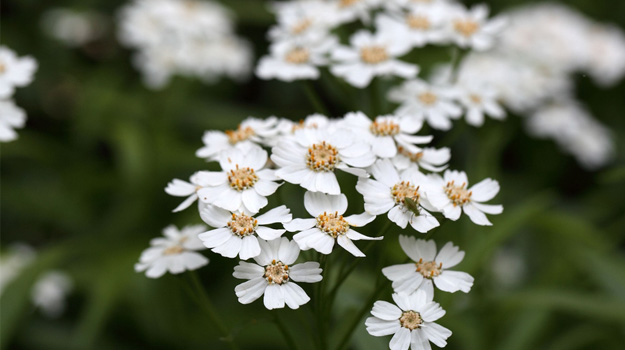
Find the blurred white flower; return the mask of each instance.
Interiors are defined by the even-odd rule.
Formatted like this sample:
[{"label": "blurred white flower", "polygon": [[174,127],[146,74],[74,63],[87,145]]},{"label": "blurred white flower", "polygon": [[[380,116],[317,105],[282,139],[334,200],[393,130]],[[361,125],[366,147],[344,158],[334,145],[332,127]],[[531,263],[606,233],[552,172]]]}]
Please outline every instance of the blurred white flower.
[{"label": "blurred white flower", "polygon": [[353,131],[371,146],[371,150],[378,158],[390,158],[395,156],[398,151],[398,147],[416,152],[420,149],[415,144],[422,144],[431,142],[433,136],[420,136],[412,135],[420,130],[423,123],[413,118],[391,116],[393,115],[375,117],[374,122],[361,112],[351,112],[345,115],[343,125]]},{"label": "blurred white flower", "polygon": [[242,260],[246,260],[250,258],[257,257],[261,252],[259,241],[255,235],[266,240],[271,240],[279,238],[285,231],[284,229],[274,229],[264,226],[267,225],[277,223],[285,224],[291,221],[292,216],[288,208],[283,205],[270,210],[261,215],[254,217],[244,212],[232,212],[208,205],[201,209],[200,214],[204,221],[215,229],[204,232],[199,235],[200,239],[206,247],[211,248],[213,252],[217,253],[225,257],[233,258],[238,255]]},{"label": "blurred white flower", "polygon": [[377,76],[398,76],[407,79],[413,78],[419,73],[416,65],[404,62],[395,58],[406,54],[410,49],[410,44],[403,37],[395,35],[397,33],[381,33],[373,34],[362,29],[350,37],[350,46],[339,46],[334,49],[331,54],[334,62],[330,68],[331,73],[342,78],[350,84],[358,88],[363,88],[369,85],[372,79]]},{"label": "blurred white flower", "polygon": [[400,146],[398,149],[398,154],[392,158],[393,165],[400,171],[403,171],[407,169],[412,168],[417,171],[421,168],[434,172],[438,172],[445,169],[451,157],[450,149],[445,147],[440,149],[430,148],[426,148],[420,149],[416,152],[412,152]]},{"label": "blurred white flower", "polygon": [[389,345],[391,350],[431,350],[430,341],[441,348],[446,346],[446,339],[453,334],[450,330],[433,322],[444,316],[445,312],[438,303],[433,302],[431,296],[422,291],[418,291],[410,295],[404,294],[392,294],[393,299],[396,305],[385,301],[376,301],[371,312],[373,316],[368,318],[365,323],[368,333],[374,336],[380,336],[393,335]]},{"label": "blurred white flower", "polygon": [[403,12],[394,12],[382,13],[376,17],[376,29],[389,35],[395,35],[408,41],[411,47],[422,47],[428,44],[435,44],[442,43],[447,37],[444,27],[448,19],[446,12],[447,6],[440,6],[426,2],[421,3],[417,2],[408,7],[407,11]]},{"label": "blurred white flower", "polygon": [[365,213],[344,217],[343,215],[347,209],[347,199],[344,194],[336,195],[329,195],[318,192],[308,192],[304,195],[304,204],[307,212],[315,218],[303,219],[296,219],[284,225],[289,232],[301,231],[292,237],[302,250],[314,249],[323,254],[330,254],[336,241],[339,245],[356,257],[362,257],[366,256],[354,245],[353,240],[380,240],[384,237],[371,237],[365,236],[355,231],[350,227],[362,227],[374,220],[376,216]]},{"label": "blurred white flower", "polygon": [[1,297],[6,287],[21,273],[22,269],[29,265],[35,258],[36,254],[33,248],[28,245],[20,243],[10,245],[10,246],[0,254],[0,295]]},{"label": "blurred white flower", "polygon": [[48,35],[62,42],[67,46],[74,47],[82,45],[97,39],[103,35],[107,25],[105,17],[99,13],[84,11],[78,11],[67,8],[55,8],[45,12],[42,17],[41,23],[43,31]]},{"label": "blurred white flower", "polygon": [[401,248],[413,262],[406,264],[395,265],[383,268],[382,273],[391,281],[395,292],[409,294],[419,289],[425,291],[429,296],[434,294],[433,288],[434,284],[440,290],[453,293],[459,291],[466,293],[470,291],[474,281],[473,277],[464,272],[447,270],[455,266],[463,260],[465,253],[461,251],[451,242],[447,242],[437,255],[436,244],[434,240],[426,240],[400,235],[399,240]]},{"label": "blurred white flower", "polygon": [[488,178],[470,187],[468,185],[468,181],[465,171],[446,170],[443,177],[437,174],[428,175],[431,180],[426,191],[429,200],[432,205],[442,211],[445,217],[454,221],[458,219],[463,211],[476,224],[486,226],[493,225],[484,214],[501,214],[503,211],[503,206],[499,205],[488,205],[482,203],[490,200],[498,193],[500,188],[499,183],[495,180]]},{"label": "blurred white flower", "polygon": [[268,157],[267,152],[259,146],[252,144],[245,144],[238,147],[222,151],[218,160],[223,171],[217,172],[202,171],[195,174],[199,182],[206,185],[197,190],[197,195],[202,202],[214,205],[223,209],[231,211],[244,211],[254,214],[267,205],[268,201],[266,197],[274,193],[280,185],[274,181],[280,180],[274,174],[274,170],[266,169]]},{"label": "blurred white flower", "polygon": [[135,266],[135,272],[141,272],[145,271],[147,277],[152,278],[159,278],[167,272],[174,274],[178,274],[188,270],[194,270],[208,264],[208,259],[201,254],[195,251],[206,249],[197,235],[206,230],[206,226],[202,225],[185,226],[183,229],[179,230],[174,226],[170,225],[163,230],[164,237],[155,238],[150,241],[151,247],[144,250],[140,257],[139,261]]},{"label": "blurred white flower", "polygon": [[33,76],[37,68],[37,62],[31,56],[18,57],[14,51],[5,46],[0,46],[0,98],[7,98],[12,96],[16,87],[22,87],[30,84],[33,79]]},{"label": "blurred white flower", "polygon": [[366,171],[362,169],[372,164],[375,160],[375,156],[370,151],[370,146],[356,137],[352,133],[342,129],[318,129],[304,128],[296,131],[292,136],[283,138],[272,150],[271,158],[280,168],[275,172],[276,176],[290,183],[297,184],[310,191],[337,194],[342,193],[334,171],[338,169],[357,176],[366,176]]},{"label": "blurred white flower", "polygon": [[459,96],[458,99],[466,110],[465,118],[468,124],[475,126],[482,126],[484,122],[484,116],[487,115],[495,119],[500,120],[504,119],[506,115],[504,109],[498,104],[496,100],[498,97],[497,91],[484,84],[471,84],[466,83],[457,86]]},{"label": "blurred white flower", "polygon": [[254,258],[257,264],[240,261],[233,274],[234,278],[250,280],[235,287],[235,292],[240,303],[249,304],[264,295],[263,301],[266,308],[270,310],[280,308],[284,308],[285,304],[292,309],[296,309],[307,303],[310,299],[304,290],[294,282],[314,283],[322,280],[322,270],[317,262],[308,262],[292,265],[297,260],[300,250],[296,243],[283,237],[269,241],[260,240],[261,254]]},{"label": "blurred white flower", "polygon": [[475,50],[482,51],[490,49],[495,43],[496,38],[504,28],[506,22],[501,18],[488,19],[489,10],[487,6],[483,4],[477,5],[468,10],[461,5],[449,6],[447,10],[451,12],[447,26],[448,34],[451,40],[456,44],[462,48],[471,48]]},{"label": "blurred white flower", "polygon": [[26,121],[26,114],[23,109],[15,105],[12,100],[4,100],[0,99],[0,142],[8,142],[17,139],[18,135],[14,129],[23,128]]},{"label": "blurred white flower", "polygon": [[396,113],[401,116],[415,118],[420,121],[426,120],[429,125],[436,129],[447,130],[451,129],[452,124],[450,119],[457,119],[461,117],[462,113],[462,109],[453,101],[457,96],[456,92],[453,88],[444,86],[433,86],[422,80],[417,79],[413,80],[405,81],[402,85],[391,90],[388,96],[389,100],[396,102],[401,104]]},{"label": "blurred white flower", "polygon": [[272,4],[272,11],[276,14],[277,25],[272,27],[269,32],[269,37],[273,42],[282,41],[291,41],[291,40],[308,42],[313,41],[318,41],[327,35],[330,28],[333,25],[332,20],[328,15],[333,9],[333,5],[327,1],[317,0],[311,0],[307,1],[298,1],[280,2]]},{"label": "blurred white flower", "polygon": [[[440,225],[434,216],[430,214],[427,210],[437,210],[428,202],[421,185],[428,181],[427,177],[415,171],[405,172],[400,176],[390,160],[382,159],[371,165],[370,170],[375,179],[360,178],[356,187],[357,191],[363,195],[365,203],[365,212],[375,215],[380,215],[388,212],[388,218],[404,230],[409,223],[415,230],[424,233]],[[414,208],[406,205],[406,199],[412,200]]]},{"label": "blurred white flower", "polygon": [[37,280],[31,291],[31,299],[34,305],[37,307],[48,317],[54,318],[60,316],[65,309],[66,299],[67,294],[72,290],[73,286],[72,280],[67,274],[60,271],[49,271]]}]

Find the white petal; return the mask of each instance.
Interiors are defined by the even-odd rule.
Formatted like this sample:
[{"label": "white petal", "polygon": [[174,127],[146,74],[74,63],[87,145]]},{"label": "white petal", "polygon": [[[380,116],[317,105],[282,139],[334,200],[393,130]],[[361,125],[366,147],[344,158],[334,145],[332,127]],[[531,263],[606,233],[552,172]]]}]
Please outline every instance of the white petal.
[{"label": "white petal", "polygon": [[283,229],[274,229],[263,226],[259,226],[256,228],[256,232],[259,237],[265,240],[273,240],[278,238],[286,231]]},{"label": "white petal", "polygon": [[172,212],[178,212],[183,210],[187,208],[193,204],[198,198],[197,194],[193,194],[187,198],[179,205],[174,209],[173,208]]},{"label": "white petal", "polygon": [[474,185],[469,189],[472,193],[471,199],[475,201],[482,202],[487,201],[493,198],[499,192],[500,188],[499,183],[495,180],[488,178]]},{"label": "white petal", "polygon": [[351,240],[382,240],[384,236],[372,237],[363,235],[351,229],[349,229],[345,236]]},{"label": "white petal", "polygon": [[342,247],[353,255],[357,257],[364,257],[365,255],[364,253],[357,248],[351,240],[344,235],[341,235],[337,237],[337,243]]},{"label": "white petal", "polygon": [[319,263],[315,262],[307,262],[299,264],[291,266],[289,272],[289,277],[294,281],[299,282],[314,283],[322,280],[321,272],[322,274],[322,269],[319,268]]},{"label": "white petal", "polygon": [[318,192],[311,192],[309,191],[305,193],[304,200],[304,204],[307,211],[314,217],[316,217],[325,212],[338,212],[339,215],[343,214],[347,208],[347,199],[344,194],[336,195],[330,195]]},{"label": "white petal", "polygon": [[293,241],[289,241],[286,237],[282,237],[280,241],[278,252],[278,260],[282,262],[287,265],[294,263],[299,255],[300,249],[297,243]]},{"label": "white petal", "polygon": [[306,304],[310,299],[303,289],[295,283],[291,282],[287,282],[281,286],[284,298],[287,305],[292,309],[298,309],[300,305]]},{"label": "white petal", "polygon": [[245,261],[240,261],[238,265],[234,267],[234,271],[233,276],[239,279],[252,279],[257,278],[263,276],[265,271],[264,268],[256,264],[244,262]]},{"label": "white petal", "polygon": [[488,219],[485,214],[478,209],[471,203],[466,203],[468,204],[463,205],[462,209],[464,213],[468,215],[472,222],[473,222],[478,225],[487,226],[491,226],[492,224]]},{"label": "white petal", "polygon": [[265,306],[269,310],[280,308],[284,308],[285,302],[283,292],[279,285],[275,284],[271,284],[266,287],[263,301]]},{"label": "white petal", "polygon": [[243,204],[247,209],[250,213],[254,214],[259,212],[261,208],[262,208],[268,204],[268,200],[264,197],[259,194],[253,189],[249,189],[242,192],[241,199]]},{"label": "white petal", "polygon": [[407,264],[403,264],[386,267],[382,269],[382,273],[391,281],[402,280],[409,278],[416,274],[416,267],[414,263],[409,263]]},{"label": "white petal", "polygon": [[258,240],[255,236],[251,235],[252,236],[245,236],[242,240],[241,248],[239,254],[240,259],[245,260],[255,257],[259,255],[261,251],[260,246]]},{"label": "white petal", "polygon": [[445,270],[438,276],[433,279],[435,284],[437,288],[443,291],[449,292],[453,292],[460,291],[467,293],[469,292],[474,282],[474,278],[465,272]]},{"label": "white petal", "polygon": [[317,191],[329,194],[336,195],[340,195],[340,187],[335,174],[332,172],[318,172],[315,178]]},{"label": "white petal", "polygon": [[428,338],[422,329],[416,329],[411,332],[411,350],[430,350],[432,349],[429,341]]},{"label": "white petal", "polygon": [[409,221],[411,214],[402,209],[400,206],[394,206],[388,213],[388,219],[395,223],[400,227],[405,229]]},{"label": "white petal", "polygon": [[485,213],[490,214],[501,214],[503,211],[503,206],[501,205],[489,205],[483,204],[476,202],[472,202],[473,205],[479,210]]},{"label": "white petal", "polygon": [[200,215],[203,221],[207,223],[209,226],[216,227],[225,227],[232,217],[230,212],[220,208],[210,205],[205,205],[200,211]]},{"label": "white petal", "polygon": [[422,328],[422,331],[429,340],[437,346],[441,348],[445,347],[447,344],[446,340],[453,333],[448,329],[435,323],[431,323],[426,326]]},{"label": "white petal", "polygon": [[257,217],[258,225],[264,225],[274,223],[284,223],[292,220],[292,216],[290,210],[285,206],[283,205],[270,210],[263,214]]},{"label": "white petal", "polygon": [[198,237],[203,243],[205,247],[210,248],[214,248],[223,244],[229,240],[233,235],[232,231],[224,227],[212,230],[199,234]]},{"label": "white petal", "polygon": [[401,247],[404,251],[413,261],[418,262],[421,258],[425,261],[433,261],[437,253],[435,241],[431,240],[426,241],[421,239],[418,240],[413,237],[405,236],[400,234],[399,241]]},{"label": "white petal", "polygon": [[345,219],[349,224],[350,226],[355,227],[361,227],[371,222],[375,219],[375,216],[367,213],[364,213],[356,215],[352,215],[345,217]]},{"label": "white petal", "polygon": [[255,184],[253,188],[259,195],[264,196],[269,196],[276,192],[276,191],[280,185],[280,184],[275,182],[263,180],[261,179]]},{"label": "white petal", "polygon": [[242,244],[242,240],[239,236],[231,235],[229,239],[224,243],[212,249],[212,251],[221,255],[225,257],[232,258],[236,257],[239,253],[241,249]]},{"label": "white petal", "polygon": [[290,232],[294,232],[308,229],[314,227],[316,223],[316,219],[293,219],[293,220],[289,222],[284,224],[285,229]]},{"label": "white petal", "polygon": [[243,304],[248,304],[258,299],[263,294],[265,290],[268,285],[267,281],[262,277],[258,277],[240,284],[235,287],[235,292],[239,302]]},{"label": "white petal", "polygon": [[374,336],[384,336],[396,333],[400,328],[400,324],[399,320],[392,321],[388,321],[382,320],[376,317],[369,317],[365,322],[367,329],[368,333]]},{"label": "white petal", "polygon": [[434,260],[438,263],[442,263],[445,268],[450,268],[456,265],[462,261],[465,255],[464,251],[460,251],[458,247],[454,246],[452,242],[447,242],[440,251]]},{"label": "white petal", "polygon": [[390,342],[389,346],[391,350],[408,350],[410,346],[410,331],[409,329],[401,327],[395,334],[392,338]]},{"label": "white petal", "polygon": [[395,305],[391,303],[384,301],[376,301],[373,306],[371,313],[374,316],[383,320],[391,321],[396,320],[400,318],[402,314],[402,310]]},{"label": "white petal", "polygon": [[334,246],[335,239],[328,235],[318,230],[319,234],[311,236],[311,239],[307,243],[309,247],[314,249],[323,254],[330,254]]}]

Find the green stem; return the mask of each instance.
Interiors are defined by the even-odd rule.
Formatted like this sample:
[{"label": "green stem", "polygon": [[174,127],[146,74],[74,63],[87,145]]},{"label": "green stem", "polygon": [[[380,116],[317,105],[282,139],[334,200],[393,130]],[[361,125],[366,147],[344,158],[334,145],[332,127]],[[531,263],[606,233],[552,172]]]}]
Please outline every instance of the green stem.
[{"label": "green stem", "polygon": [[[316,291],[316,295],[315,300],[316,300],[315,307],[316,322],[319,338],[319,346],[321,350],[327,349],[326,328],[328,324],[327,320],[325,319],[324,306],[326,300],[325,295],[325,284],[326,279],[324,277],[318,284]],[[327,272],[326,271],[328,256],[326,255],[320,254],[319,260],[320,266],[323,272]]]},{"label": "green stem", "polygon": [[329,116],[327,111],[316,92],[312,82],[308,81],[303,81],[302,85],[304,89],[306,95],[314,109],[318,112],[326,116]]},{"label": "green stem", "polygon": [[281,332],[287,344],[289,349],[297,350],[299,348],[293,337],[289,331],[281,317],[278,315],[280,314],[278,310],[275,310],[271,313],[273,313],[275,323],[278,328]]},{"label": "green stem", "polygon": [[369,96],[370,102],[370,117],[374,119],[378,116],[379,112],[379,98],[378,79],[374,78],[373,78],[368,88],[370,93],[370,98]]},{"label": "green stem", "polygon": [[230,349],[237,350],[238,348],[233,339],[230,333],[220,317],[214,306],[210,300],[195,271],[190,271],[185,275],[189,276],[190,282],[192,287],[195,291],[195,298],[222,335],[220,339],[227,344]]}]

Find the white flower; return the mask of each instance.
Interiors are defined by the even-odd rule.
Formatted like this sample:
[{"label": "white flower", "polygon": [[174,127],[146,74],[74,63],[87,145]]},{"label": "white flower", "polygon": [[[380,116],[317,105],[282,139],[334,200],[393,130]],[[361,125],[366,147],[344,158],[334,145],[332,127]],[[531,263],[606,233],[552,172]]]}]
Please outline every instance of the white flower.
[{"label": "white flower", "polygon": [[461,291],[465,293],[469,292],[473,284],[474,278],[465,272],[447,270],[461,262],[465,254],[450,242],[446,243],[437,255],[436,244],[434,240],[426,240],[400,235],[399,240],[401,248],[413,262],[406,264],[395,265],[384,268],[382,272],[392,283],[393,288],[396,293],[404,293],[408,294],[420,289],[433,296],[433,284],[442,291],[453,292]]},{"label": "white flower", "polygon": [[334,24],[342,24],[354,21],[355,20],[360,20],[366,24],[370,21],[370,11],[381,3],[381,0],[330,0],[333,6],[332,11],[326,14]]},{"label": "white flower", "polygon": [[173,210],[173,212],[178,212],[187,208],[197,200],[198,196],[197,191],[209,185],[211,183],[204,180],[211,179],[211,175],[202,175],[207,172],[200,171],[193,174],[190,178],[190,182],[178,179],[174,179],[169,183],[165,189],[166,193],[172,196],[183,197],[187,197],[182,203]]},{"label": "white flower", "polygon": [[275,223],[286,223],[291,221],[292,216],[288,208],[283,205],[270,210],[259,216],[254,217],[244,212],[231,212],[209,205],[201,209],[200,214],[204,221],[215,229],[200,234],[199,237],[205,246],[212,249],[212,251],[228,258],[233,258],[238,255],[243,261],[258,256],[261,252],[259,241],[255,234],[261,238],[267,240],[272,240],[280,237],[286,231],[283,229],[274,229],[264,226]]},{"label": "white flower", "polygon": [[501,106],[497,103],[498,94],[497,91],[484,84],[466,84],[466,83],[458,87],[459,95],[458,99],[466,109],[466,119],[468,123],[474,126],[482,126],[484,122],[484,115],[486,114],[494,119],[501,120],[505,119],[505,112]]},{"label": "white flower", "polygon": [[152,278],[159,278],[167,272],[174,274],[178,274],[188,270],[194,270],[208,263],[208,259],[195,251],[206,249],[198,237],[199,233],[205,231],[206,227],[202,225],[185,226],[180,232],[175,226],[171,225],[163,229],[164,238],[158,238],[152,239],[150,243],[152,247],[145,250],[141,255],[139,263],[135,264],[135,271],[138,272],[146,271],[146,276]]},{"label": "white flower", "polygon": [[275,135],[278,131],[277,127],[278,119],[275,117],[271,117],[264,120],[256,118],[249,117],[238,125],[237,130],[226,130],[225,132],[217,131],[206,131],[202,139],[205,146],[197,150],[196,156],[202,158],[209,160],[216,160],[222,151],[233,149],[236,145],[254,144],[252,143],[262,144],[265,138],[269,138]]},{"label": "white flower", "polygon": [[338,169],[359,176],[366,176],[366,170],[360,169],[370,165],[375,161],[375,157],[370,151],[370,145],[358,140],[351,132],[340,129],[317,129],[306,128],[297,130],[291,137],[284,137],[272,150],[271,159],[280,167],[274,175],[288,182],[300,185],[310,191],[337,194],[341,191],[334,170]]},{"label": "white flower", "polygon": [[318,42],[313,42],[283,41],[275,43],[270,46],[271,55],[263,57],[259,62],[256,71],[256,75],[262,79],[269,79],[273,78],[288,82],[303,79],[310,79],[314,80],[319,78],[319,70],[317,67],[327,64],[326,54],[337,45],[337,41],[335,37],[328,37]]},{"label": "white flower", "polygon": [[434,4],[424,3],[418,3],[409,7],[405,13],[389,13],[381,14],[376,17],[376,27],[378,31],[393,33],[403,38],[409,42],[411,47],[422,47],[429,43],[442,43],[446,37],[446,33],[444,30],[447,18],[445,6],[438,6]]},{"label": "white flower", "polygon": [[350,37],[350,47],[340,46],[335,48],[332,52],[332,58],[335,62],[330,69],[333,74],[343,78],[352,85],[359,88],[365,88],[374,77],[392,75],[407,79],[414,78],[418,72],[418,66],[401,61],[395,58],[406,54],[410,49],[409,44],[401,37],[387,33],[372,34],[362,29]]},{"label": "white flower", "polygon": [[463,48],[472,48],[479,51],[489,50],[494,44],[496,37],[502,30],[505,25],[505,20],[498,18],[488,21],[489,8],[484,4],[475,6],[470,10],[466,10],[463,6],[458,6],[456,11],[453,11],[450,17],[448,28],[449,37],[459,46]]},{"label": "white flower", "polygon": [[15,140],[18,136],[14,129],[23,128],[26,121],[26,115],[24,110],[15,105],[12,100],[0,100],[0,142],[7,142]]},{"label": "white flower", "polygon": [[15,87],[22,87],[28,85],[32,81],[34,73],[37,68],[37,62],[32,57],[28,56],[18,58],[14,51],[5,46],[0,46],[0,98],[7,98],[13,95]]},{"label": "white flower", "polygon": [[391,90],[388,97],[390,101],[401,103],[401,105],[396,112],[398,115],[411,117],[427,121],[429,125],[436,129],[449,130],[452,126],[450,119],[458,119],[462,114],[462,110],[453,100],[456,96],[456,92],[451,88],[443,86],[433,86],[421,80],[417,79],[404,82],[401,86]]},{"label": "white flower", "polygon": [[469,188],[466,174],[462,171],[446,170],[443,177],[437,174],[433,174],[429,175],[431,181],[426,190],[430,203],[443,212],[445,217],[454,221],[458,219],[463,211],[475,224],[487,226],[492,225],[485,214],[500,214],[503,210],[503,206],[499,205],[488,205],[482,203],[492,199],[499,191],[500,187],[498,182],[489,178],[482,181]]},{"label": "white flower", "polygon": [[41,20],[42,28],[46,34],[60,41],[64,44],[71,47],[76,47],[82,45],[99,38],[104,34],[107,26],[107,19],[99,13],[84,11],[78,11],[67,8],[55,8],[44,12]]},{"label": "white flower", "polygon": [[307,262],[290,266],[297,260],[300,250],[296,243],[283,237],[269,241],[260,240],[261,254],[254,258],[257,264],[240,261],[233,274],[235,278],[250,280],[234,287],[239,303],[248,304],[264,295],[263,301],[266,308],[270,310],[278,308],[284,308],[285,304],[292,309],[296,309],[300,306],[307,303],[310,299],[304,290],[294,282],[316,283],[322,280],[321,271],[317,262]]},{"label": "white flower", "polygon": [[430,148],[426,148],[420,149],[416,152],[412,152],[402,147],[398,147],[398,153],[392,160],[394,166],[400,171],[412,168],[417,171],[421,168],[434,172],[438,172],[443,170],[447,167],[446,163],[449,161],[451,156],[449,148],[444,147],[440,149]]},{"label": "white flower", "polygon": [[453,334],[450,330],[433,322],[444,316],[445,312],[438,303],[432,302],[432,297],[421,291],[409,295],[401,294],[392,294],[396,305],[385,301],[376,301],[371,312],[374,317],[369,317],[365,323],[368,333],[374,336],[384,336],[394,334],[389,345],[391,350],[431,350],[430,341],[441,348],[446,346],[446,339]]},{"label": "white flower", "polygon": [[[388,212],[388,218],[400,227],[405,228],[409,224],[417,231],[424,233],[440,225],[435,217],[428,212],[428,210],[437,210],[428,201],[421,186],[428,181],[426,176],[416,171],[405,172],[400,176],[389,159],[381,159],[369,168],[375,179],[360,178],[356,187],[357,191],[363,195],[365,202],[365,209],[369,214],[380,215]],[[406,205],[405,199],[411,199],[414,203],[414,208]]]},{"label": "white flower", "polygon": [[366,256],[355,245],[351,240],[380,240],[384,237],[370,237],[362,235],[351,228],[364,226],[374,220],[375,216],[365,213],[344,217],[343,215],[347,209],[347,199],[344,194],[336,195],[329,195],[317,192],[305,192],[304,203],[307,212],[315,218],[303,219],[295,219],[284,226],[290,232],[301,231],[292,237],[302,250],[314,249],[323,254],[330,254],[334,246],[335,241],[342,247],[355,256],[360,257]]},{"label": "white flower", "polygon": [[267,152],[257,145],[251,144],[223,151],[220,155],[219,160],[222,172],[200,172],[196,174],[199,182],[206,185],[196,191],[201,201],[231,211],[245,211],[254,214],[267,205],[268,201],[266,197],[274,193],[280,185],[274,181],[278,180],[273,170],[265,169],[268,157]]},{"label": "white flower", "polygon": [[42,310],[45,315],[53,318],[61,315],[65,308],[65,302],[66,296],[71,290],[73,286],[72,281],[68,275],[59,271],[49,271],[37,280],[31,291],[31,299],[34,305]]},{"label": "white flower", "polygon": [[315,41],[320,39],[327,35],[329,29],[332,24],[331,18],[327,17],[329,12],[334,10],[331,4],[325,1],[313,0],[315,1],[297,1],[276,3],[272,4],[278,25],[271,28],[269,32],[269,38],[273,41],[296,40]]},{"label": "white flower", "polygon": [[390,158],[396,156],[399,147],[417,152],[420,149],[414,145],[419,144],[428,143],[432,140],[432,136],[420,136],[412,135],[420,130],[423,123],[413,118],[390,116],[377,116],[374,122],[361,112],[351,112],[346,115],[344,120],[345,126],[354,131],[357,135],[370,144],[371,150],[377,157],[384,158]]}]

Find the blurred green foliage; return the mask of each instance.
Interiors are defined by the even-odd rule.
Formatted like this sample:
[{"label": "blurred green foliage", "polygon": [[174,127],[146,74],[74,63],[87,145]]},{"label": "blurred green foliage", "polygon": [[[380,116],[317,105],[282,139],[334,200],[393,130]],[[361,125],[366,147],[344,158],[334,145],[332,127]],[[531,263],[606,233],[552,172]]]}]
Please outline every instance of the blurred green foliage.
[{"label": "blurred green foliage", "polygon": [[[163,91],[147,91],[130,62],[131,52],[117,44],[113,19],[123,1],[94,0],[68,1],[4,0],[1,5],[2,41],[21,55],[32,54],[41,64],[32,85],[17,90],[16,103],[26,109],[29,118],[17,141],[2,145],[1,243],[25,242],[37,248],[38,257],[5,291],[0,302],[0,346],[4,349],[117,349],[223,348],[218,331],[185,293],[180,275],[151,280],[133,271],[133,265],[150,240],[172,221],[180,226],[200,221],[193,208],[175,215],[169,213],[179,202],[162,191],[169,179],[186,177],[208,166],[194,155],[205,129],[233,129],[247,115],[262,117],[273,115],[299,119],[315,111],[300,85],[252,79],[241,86],[225,80],[211,86],[189,79],[176,78]],[[479,130],[457,122],[454,136],[434,132],[436,146],[452,146],[452,168],[466,170],[472,182],[488,176],[500,180],[502,189],[497,199],[507,209],[493,220],[492,229],[471,225],[466,218],[445,224],[434,236],[439,244],[451,239],[468,253],[459,268],[477,277],[471,294],[436,294],[448,314],[439,322],[454,332],[447,349],[547,350],[622,349],[625,338],[625,133],[625,83],[606,90],[594,86],[586,76],[578,76],[577,95],[597,117],[614,131],[618,156],[612,165],[596,172],[585,171],[549,141],[531,139],[523,132],[522,119],[512,116],[504,122],[489,121]],[[198,273],[241,349],[287,348],[271,316],[259,302],[245,306],[238,303],[232,289],[239,282],[232,277],[233,261],[207,252],[212,262]],[[363,260],[338,293],[330,325],[330,344],[336,344],[373,289],[371,270],[404,260],[396,240],[397,228]],[[39,25],[40,15],[54,6],[101,12],[109,17],[111,27],[105,37],[78,49],[69,49],[44,34]],[[31,286],[41,273],[52,268],[66,270],[76,282],[65,315],[50,321],[33,309],[29,299]],[[265,31],[273,21],[262,0],[229,0],[223,2],[235,11],[240,21],[239,32],[253,42],[257,57],[266,51]],[[333,115],[356,109],[369,110],[368,94],[341,85],[327,76],[314,86]],[[566,2],[597,20],[625,25],[625,2],[578,0]],[[313,324],[310,309],[277,311],[304,348],[311,342],[306,333]],[[504,284],[494,270],[504,256],[520,257],[525,267],[511,284]],[[353,339],[353,349],[384,349],[389,339],[368,336],[362,319]],[[417,62],[425,67],[448,56],[445,51],[432,50],[421,55]],[[296,215],[304,215],[298,191],[281,194]],[[495,13],[527,1],[504,0],[490,3]],[[340,250],[336,259],[346,263],[352,258]],[[382,299],[390,299],[389,283]],[[372,226],[382,227],[381,217]],[[359,198],[354,190],[348,198]]]}]

